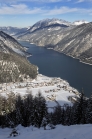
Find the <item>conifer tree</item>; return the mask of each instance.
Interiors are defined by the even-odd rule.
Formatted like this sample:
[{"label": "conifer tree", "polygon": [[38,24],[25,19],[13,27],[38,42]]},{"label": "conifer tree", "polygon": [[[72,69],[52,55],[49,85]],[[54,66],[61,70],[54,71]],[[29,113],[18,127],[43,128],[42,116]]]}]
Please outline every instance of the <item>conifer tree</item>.
[{"label": "conifer tree", "polygon": [[40,92],[37,92],[39,93],[35,96],[34,103],[34,111],[35,109],[34,114],[34,122],[36,126],[40,128],[42,123],[43,118],[46,117],[47,113],[47,109],[46,102],[45,98],[42,96]]},{"label": "conifer tree", "polygon": [[76,104],[75,102],[74,109],[74,113],[73,116],[74,114],[73,119],[73,124],[79,124],[83,122],[85,122],[85,112],[84,107],[85,101],[84,97],[84,93],[82,90],[82,94],[81,92],[79,99],[78,99]]},{"label": "conifer tree", "polygon": [[90,98],[89,98],[87,107],[86,114],[86,122],[87,124],[92,123],[92,94]]}]

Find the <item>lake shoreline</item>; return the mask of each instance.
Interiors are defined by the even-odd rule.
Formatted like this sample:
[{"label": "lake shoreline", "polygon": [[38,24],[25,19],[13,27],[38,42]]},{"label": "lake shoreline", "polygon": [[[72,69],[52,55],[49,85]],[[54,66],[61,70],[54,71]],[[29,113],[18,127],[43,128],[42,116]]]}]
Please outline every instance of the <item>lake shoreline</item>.
[{"label": "lake shoreline", "polygon": [[[77,60],[82,63],[85,64],[92,66],[92,64],[85,62],[80,59],[73,56],[67,54],[59,51],[52,48],[48,48],[44,47],[47,48],[45,49],[52,50],[61,54],[63,54],[67,56]],[[37,46],[37,45],[35,46],[40,47],[42,46]]]},{"label": "lake shoreline", "polygon": [[[27,42],[34,45],[38,47],[42,47],[48,49],[48,50],[52,50],[61,54],[63,54],[70,57],[75,59],[78,60],[80,60],[78,61],[84,64],[86,64],[92,66],[92,64],[85,62],[80,59],[70,55],[64,53],[54,49],[49,47],[41,46],[37,46],[36,44],[32,43],[27,40],[26,41],[22,41],[25,42]],[[21,41],[23,40],[18,40],[20,41],[23,42]]]},{"label": "lake shoreline", "polygon": [[36,67],[39,67],[39,73],[49,77],[60,77],[62,79],[66,80],[71,86],[75,88],[76,88],[80,93],[83,87],[85,94],[85,96],[90,97],[92,90],[92,84],[91,86],[92,78],[92,66],[86,63],[84,63],[78,59],[77,59],[73,57],[57,51],[52,49],[49,49],[45,47],[38,47],[38,46],[34,44],[30,44],[30,42],[26,41],[21,41],[21,45],[29,47],[28,52],[32,53],[32,56],[30,57],[28,57],[29,62],[38,66]]}]

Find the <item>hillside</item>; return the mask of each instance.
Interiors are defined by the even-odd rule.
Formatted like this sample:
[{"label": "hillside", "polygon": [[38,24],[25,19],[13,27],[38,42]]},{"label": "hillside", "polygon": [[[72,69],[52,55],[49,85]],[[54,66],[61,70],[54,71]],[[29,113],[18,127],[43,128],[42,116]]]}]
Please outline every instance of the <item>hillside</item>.
[{"label": "hillside", "polygon": [[0,83],[9,82],[15,81],[13,82],[19,81],[23,81],[26,77],[27,79],[27,76],[33,79],[34,78],[36,77],[37,73],[37,67],[34,65],[30,64],[28,60],[26,59],[25,58],[25,57],[17,55],[18,54],[14,54],[12,53],[8,54],[0,52]]},{"label": "hillside", "polygon": [[[79,59],[83,62],[85,62],[91,64],[92,64],[92,52],[91,54],[92,48],[92,23],[90,22],[91,23],[86,23],[76,26],[72,25],[65,27],[57,26],[59,27],[55,26],[44,27],[34,31],[18,37],[18,39],[28,41],[31,43],[33,43],[38,46],[41,46],[49,48],[53,48],[54,50],[65,54]],[[54,21],[53,24],[54,26]],[[40,33],[40,37],[39,35]]]},{"label": "hillside", "polygon": [[0,32],[0,52],[8,53],[13,52],[11,53],[16,53],[23,56],[26,56],[26,49],[25,48],[21,46],[21,44],[17,42],[14,38],[7,34],[1,31]]},{"label": "hillside", "polygon": [[17,81],[21,81],[25,78],[23,77],[27,78],[27,76],[32,77],[30,78],[35,78],[37,74],[37,67],[29,63],[25,57],[23,57],[27,55],[25,48],[22,47],[15,39],[1,31],[0,34],[0,83],[6,82]]},{"label": "hillside", "polygon": [[91,60],[92,55],[91,50],[92,52],[92,23],[87,23],[89,24],[83,24],[79,26],[78,26],[70,31],[67,31],[67,35],[62,34],[64,35],[64,38],[60,41],[54,46],[54,50],[64,53],[70,56],[72,56],[81,60],[81,61],[85,61],[84,62],[92,64],[92,58]]}]

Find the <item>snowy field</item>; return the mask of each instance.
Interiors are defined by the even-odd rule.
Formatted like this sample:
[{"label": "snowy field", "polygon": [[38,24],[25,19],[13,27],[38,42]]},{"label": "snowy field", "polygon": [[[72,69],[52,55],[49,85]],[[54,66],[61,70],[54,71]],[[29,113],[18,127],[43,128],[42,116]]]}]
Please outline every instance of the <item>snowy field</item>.
[{"label": "snowy field", "polygon": [[[20,82],[16,83],[8,83],[0,84],[0,94],[4,96],[8,96],[9,93],[14,93],[16,95],[20,94],[22,97],[27,94],[30,93],[34,96],[40,91],[45,98],[47,103],[47,105],[50,109],[51,108],[57,105],[64,106],[62,105],[67,104],[72,105],[71,100],[72,102],[76,99],[73,97],[78,96],[78,91],[75,89],[71,87],[70,87],[69,83],[64,80],[63,80],[59,78],[52,78],[39,74],[38,74],[37,78],[33,80],[30,80],[29,78],[23,82],[19,83]],[[70,100],[69,98],[70,95]]]},{"label": "snowy field", "polygon": [[37,129],[38,128],[28,127],[26,128],[19,125],[20,126],[16,127],[17,131],[19,135],[15,137],[11,136],[10,135],[10,134],[12,130],[12,129],[7,128],[3,129],[0,129],[0,139],[8,139],[6,138],[15,139],[13,138],[18,139],[92,139],[92,125],[90,124],[86,124],[88,125],[79,125],[65,126],[59,125],[55,127],[57,128],[50,130],[44,130],[43,128]]}]

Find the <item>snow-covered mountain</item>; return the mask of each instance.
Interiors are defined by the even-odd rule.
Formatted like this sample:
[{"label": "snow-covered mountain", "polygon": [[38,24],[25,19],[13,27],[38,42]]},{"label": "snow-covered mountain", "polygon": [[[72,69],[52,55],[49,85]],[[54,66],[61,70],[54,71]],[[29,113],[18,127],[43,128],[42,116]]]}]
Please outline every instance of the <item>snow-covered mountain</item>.
[{"label": "snow-covered mountain", "polygon": [[12,36],[16,36],[15,35],[23,33],[27,31],[30,27],[21,28],[17,27],[14,27],[8,26],[6,27],[0,27],[0,31],[2,31]]},{"label": "snow-covered mountain", "polygon": [[53,27],[57,27],[55,26],[60,27],[67,27],[72,25],[73,24],[69,22],[64,20],[58,19],[52,18],[54,19],[47,19],[41,20],[36,23],[29,29],[30,31],[31,32],[35,31],[35,30],[44,28]]},{"label": "snow-covered mountain", "polygon": [[20,40],[28,41],[31,43],[33,43],[39,46],[43,46],[52,48],[57,51],[61,52],[74,57],[77,58],[81,59],[81,61],[92,64],[92,53],[91,55],[92,49],[92,38],[92,25],[91,21],[89,24],[87,21],[83,20],[79,21],[75,21],[74,23],[70,23],[70,22],[64,20],[58,19],[52,18],[54,19],[47,19],[41,20],[32,26],[25,29],[27,30],[21,33],[17,33],[15,36]]},{"label": "snow-covered mountain", "polygon": [[75,26],[73,24],[69,22],[64,20],[58,19],[52,18],[54,19],[47,19],[41,20],[36,23],[31,27],[30,28],[30,29],[25,32],[25,33],[17,35],[17,37],[16,35],[17,39],[24,39],[24,38],[28,41],[30,41],[30,37],[33,32],[34,34],[40,31],[45,32],[43,33],[47,33],[49,31],[50,32],[55,31],[56,32],[61,30],[62,31],[66,29],[72,28]]},{"label": "snow-covered mountain", "polygon": [[72,23],[61,19],[51,18],[53,19],[44,19],[39,21],[32,26],[24,27],[25,28],[17,27],[8,26],[6,27],[0,27],[0,31],[2,31],[10,35],[15,37],[16,36],[23,35],[27,33],[35,31],[39,29],[51,27],[66,27],[78,25],[85,23],[88,23],[88,21],[82,20],[76,21]]},{"label": "snow-covered mountain", "polygon": [[[58,52],[64,53],[68,55],[79,59],[83,62],[89,63],[92,64],[92,22],[88,23],[84,22],[87,24],[75,25],[71,25],[67,27],[60,27],[52,26],[40,28],[32,32],[27,33],[18,37],[18,39],[26,41],[28,41],[37,45],[37,46],[41,46],[49,48],[53,48],[56,51],[60,51]],[[81,23],[83,23],[82,21]]]},{"label": "snow-covered mountain", "polygon": [[4,27],[0,27],[0,31],[2,31],[10,35],[15,37],[15,39],[17,35],[18,36],[26,34],[37,30],[42,28],[55,27],[67,27],[72,25],[73,24],[69,22],[64,20],[58,19],[52,18],[54,19],[47,19],[41,20],[33,25],[34,26],[25,27],[25,28],[11,27],[12,26]]},{"label": "snow-covered mountain", "polygon": [[74,25],[78,25],[90,23],[89,22],[84,20],[80,20],[78,21],[73,22]]},{"label": "snow-covered mountain", "polygon": [[46,26],[50,25],[55,24],[57,23],[63,25],[61,24],[68,26],[72,25],[71,24],[70,22],[60,19],[53,18],[51,19],[44,19],[39,21],[34,25],[38,25],[39,27],[39,25]]}]

